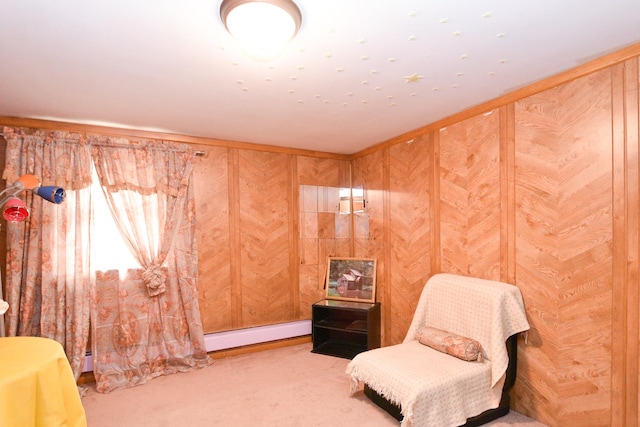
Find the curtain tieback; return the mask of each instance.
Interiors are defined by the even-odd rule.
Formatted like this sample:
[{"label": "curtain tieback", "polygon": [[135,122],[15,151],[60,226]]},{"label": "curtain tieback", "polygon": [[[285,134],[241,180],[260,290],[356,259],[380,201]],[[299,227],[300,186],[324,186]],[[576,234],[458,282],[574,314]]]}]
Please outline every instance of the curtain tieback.
[{"label": "curtain tieback", "polygon": [[166,288],[166,277],[162,270],[160,266],[156,265],[152,265],[145,269],[142,274],[142,278],[144,283],[147,287],[149,296],[155,296],[165,292]]}]

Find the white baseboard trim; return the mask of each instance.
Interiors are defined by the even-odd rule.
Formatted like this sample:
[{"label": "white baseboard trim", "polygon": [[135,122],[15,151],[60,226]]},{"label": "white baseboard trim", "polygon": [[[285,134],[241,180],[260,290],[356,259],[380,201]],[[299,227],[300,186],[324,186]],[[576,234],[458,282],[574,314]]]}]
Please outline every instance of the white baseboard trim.
[{"label": "white baseboard trim", "polygon": [[[297,321],[235,330],[209,334],[204,336],[205,345],[207,352],[215,351],[274,341],[302,336],[311,334],[311,320]],[[88,372],[93,370],[92,356],[88,354],[85,359],[85,363],[83,372]]]},{"label": "white baseboard trim", "polygon": [[208,352],[273,341],[307,335],[311,334],[311,320],[300,321],[248,328],[205,335],[204,339],[206,348]]}]

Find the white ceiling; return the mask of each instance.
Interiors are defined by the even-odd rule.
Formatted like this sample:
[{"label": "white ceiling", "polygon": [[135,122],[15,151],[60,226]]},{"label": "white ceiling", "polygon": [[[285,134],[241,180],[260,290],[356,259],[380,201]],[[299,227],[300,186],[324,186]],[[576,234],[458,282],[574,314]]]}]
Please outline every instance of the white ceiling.
[{"label": "white ceiling", "polygon": [[36,118],[131,128],[349,154],[358,151],[634,43],[640,41],[640,0],[296,0],[303,16],[302,29],[279,58],[268,63],[257,62],[244,56],[221,24],[218,11],[221,0],[22,0],[0,0],[0,116]]}]

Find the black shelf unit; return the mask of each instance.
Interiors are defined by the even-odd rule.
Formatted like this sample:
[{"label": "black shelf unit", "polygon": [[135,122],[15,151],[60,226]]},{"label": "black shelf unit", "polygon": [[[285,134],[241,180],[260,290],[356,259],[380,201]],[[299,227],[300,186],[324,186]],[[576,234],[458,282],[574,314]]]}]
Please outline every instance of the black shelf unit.
[{"label": "black shelf unit", "polygon": [[368,303],[325,299],[312,305],[312,335],[313,347],[312,352],[322,354],[351,359],[359,353],[371,349],[380,347],[380,303]]}]

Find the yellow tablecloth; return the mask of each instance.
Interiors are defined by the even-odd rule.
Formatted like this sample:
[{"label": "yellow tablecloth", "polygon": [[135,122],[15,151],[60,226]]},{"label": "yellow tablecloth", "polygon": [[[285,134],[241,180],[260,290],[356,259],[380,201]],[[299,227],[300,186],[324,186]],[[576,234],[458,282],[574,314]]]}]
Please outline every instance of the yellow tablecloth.
[{"label": "yellow tablecloth", "polygon": [[5,427],[82,427],[86,426],[85,413],[71,368],[61,345],[53,340],[35,337],[0,337],[0,426]]}]

